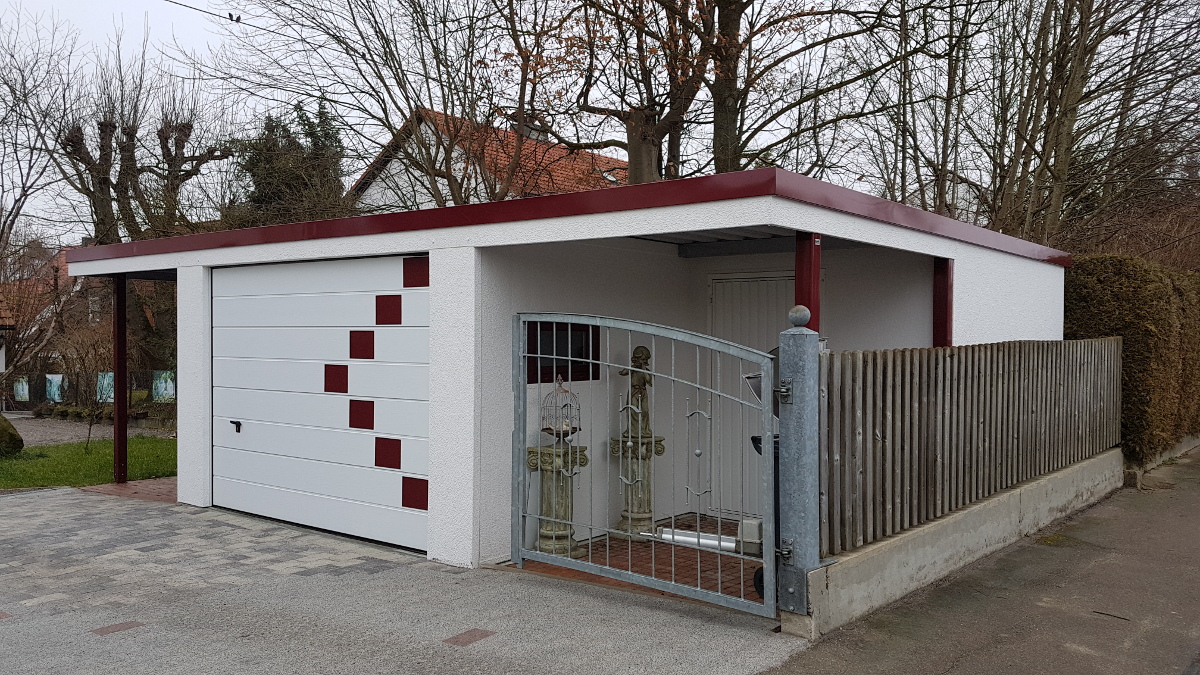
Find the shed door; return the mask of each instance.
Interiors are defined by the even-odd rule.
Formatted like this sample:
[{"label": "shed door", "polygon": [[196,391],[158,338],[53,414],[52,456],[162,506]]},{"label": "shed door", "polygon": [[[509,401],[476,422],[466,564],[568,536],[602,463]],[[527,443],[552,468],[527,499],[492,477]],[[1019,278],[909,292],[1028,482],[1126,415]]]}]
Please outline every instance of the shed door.
[{"label": "shed door", "polygon": [[429,337],[428,257],[389,257],[225,268],[213,270],[213,484],[215,505],[409,547],[427,548]]},{"label": "shed door", "polygon": [[[795,277],[776,274],[753,277],[725,278],[713,278],[710,285],[710,335],[767,352],[779,347],[779,333],[791,327],[786,314],[794,305]],[[742,486],[728,480],[722,482],[722,504],[737,504],[744,494],[754,503],[765,503],[760,496],[761,485],[756,475],[743,469],[735,453],[720,454],[723,476],[743,476]],[[721,387],[723,391],[736,391],[743,386],[740,381],[746,373],[725,367],[720,369]],[[722,447],[738,447],[745,444],[741,429],[734,425],[725,425],[719,431]]]}]

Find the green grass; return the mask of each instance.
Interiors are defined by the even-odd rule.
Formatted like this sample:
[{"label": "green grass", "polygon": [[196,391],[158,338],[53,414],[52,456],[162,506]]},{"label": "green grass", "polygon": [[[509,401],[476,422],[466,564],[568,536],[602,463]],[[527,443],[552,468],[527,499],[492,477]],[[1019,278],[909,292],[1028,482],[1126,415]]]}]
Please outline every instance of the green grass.
[{"label": "green grass", "polygon": [[[93,440],[87,451],[83,442],[48,446],[28,447],[13,458],[0,459],[0,489],[59,486],[86,486],[113,482],[113,444],[111,440]],[[176,475],[176,440],[138,436],[128,439],[128,480],[135,480]]]}]

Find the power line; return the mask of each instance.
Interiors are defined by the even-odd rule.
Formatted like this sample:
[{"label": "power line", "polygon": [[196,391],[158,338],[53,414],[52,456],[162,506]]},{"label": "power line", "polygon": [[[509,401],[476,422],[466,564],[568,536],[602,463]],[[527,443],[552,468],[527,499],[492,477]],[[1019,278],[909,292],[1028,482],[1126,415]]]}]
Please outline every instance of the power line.
[{"label": "power line", "polygon": [[195,11],[226,21],[269,33],[292,40],[298,39],[296,36],[284,34],[277,31],[248,23],[241,20],[241,14],[234,17],[231,12],[228,16],[223,16],[219,14],[197,7],[185,4],[176,0],[164,0],[165,2]]}]

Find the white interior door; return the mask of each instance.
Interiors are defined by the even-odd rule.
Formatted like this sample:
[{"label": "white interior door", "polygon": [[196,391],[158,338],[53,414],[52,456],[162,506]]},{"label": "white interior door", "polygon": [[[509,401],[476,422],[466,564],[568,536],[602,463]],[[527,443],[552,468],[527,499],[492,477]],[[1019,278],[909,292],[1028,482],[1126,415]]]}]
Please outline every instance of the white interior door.
[{"label": "white interior door", "polygon": [[[786,314],[794,305],[795,287],[794,276],[775,275],[767,276],[711,279],[710,335],[768,353],[777,347],[779,333],[791,327]],[[748,446],[746,429],[756,427],[751,422],[729,415],[726,423],[712,431],[719,448],[728,449],[716,455],[721,466],[714,468],[724,478],[718,481],[722,489],[713,509],[729,513],[750,511],[747,506],[764,504],[760,473],[746,468],[757,465],[742,456]],[[749,399],[751,395],[743,380],[747,372],[727,365],[721,369],[713,368],[714,377],[719,377],[721,391],[741,391]]]},{"label": "white interior door", "polygon": [[213,484],[215,505],[423,550],[427,542],[429,338],[428,257],[389,257],[225,268],[213,270]]}]

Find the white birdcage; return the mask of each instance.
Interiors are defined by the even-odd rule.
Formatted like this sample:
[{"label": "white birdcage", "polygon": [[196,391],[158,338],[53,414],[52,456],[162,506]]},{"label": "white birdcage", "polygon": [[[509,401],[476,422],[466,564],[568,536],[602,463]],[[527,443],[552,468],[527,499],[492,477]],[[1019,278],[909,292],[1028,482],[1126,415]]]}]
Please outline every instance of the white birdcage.
[{"label": "white birdcage", "polygon": [[559,441],[563,441],[580,430],[580,405],[578,397],[564,387],[562,377],[558,376],[556,380],[554,390],[543,398],[541,409],[541,423],[543,432],[554,437]]}]

